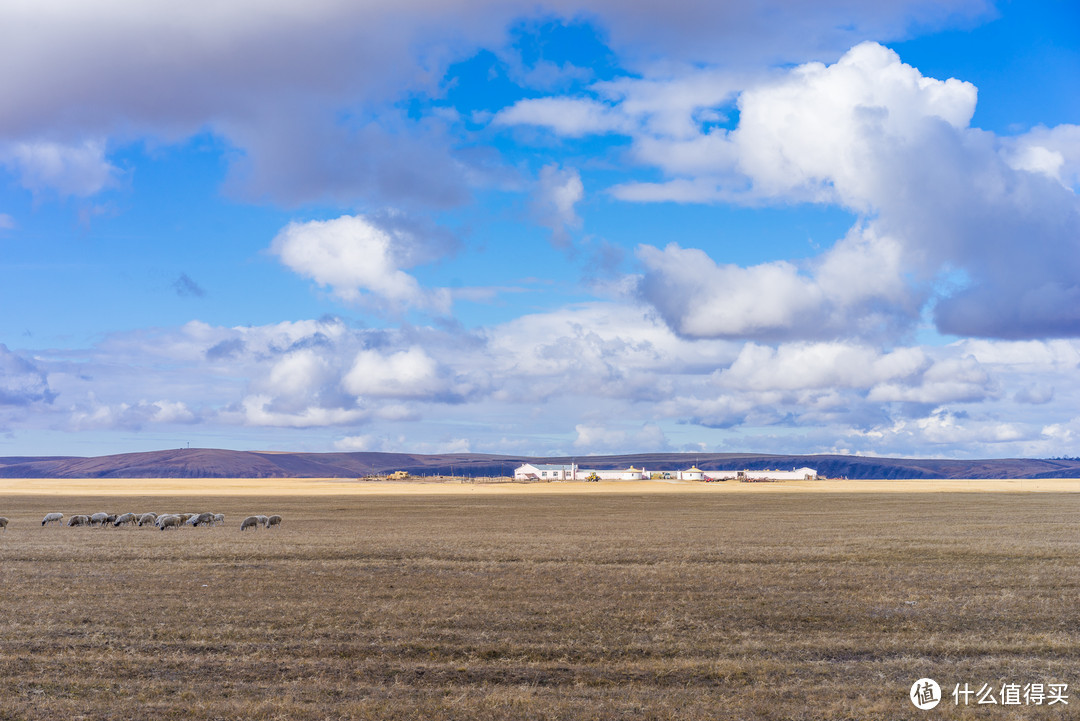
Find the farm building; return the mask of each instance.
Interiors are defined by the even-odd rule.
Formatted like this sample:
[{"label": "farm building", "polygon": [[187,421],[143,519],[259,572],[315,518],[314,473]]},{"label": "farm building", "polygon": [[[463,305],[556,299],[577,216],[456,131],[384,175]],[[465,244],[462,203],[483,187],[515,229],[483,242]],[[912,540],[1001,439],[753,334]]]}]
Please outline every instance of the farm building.
[{"label": "farm building", "polygon": [[806,467],[802,467],[791,471],[769,470],[719,470],[707,472],[707,476],[713,480],[763,481],[768,480],[776,481],[787,480],[817,480],[817,470]]},{"label": "farm building", "polygon": [[715,470],[705,471],[694,466],[686,470],[649,472],[632,466],[627,469],[605,470],[583,469],[574,464],[532,464],[526,463],[514,470],[514,480],[640,480],[653,478],[660,479],[674,479],[687,481],[728,480],[762,481],[767,480],[815,480],[818,478],[816,469],[804,467],[790,471],[770,470]]},{"label": "farm building", "polygon": [[628,469],[612,470],[601,470],[581,469],[575,464],[530,464],[526,463],[514,470],[514,480],[586,480],[592,478],[603,480],[641,480],[649,476],[646,471],[632,466]]},{"label": "farm building", "polygon": [[576,474],[580,472],[575,464],[530,464],[526,463],[514,470],[514,480],[571,480],[576,478]]}]

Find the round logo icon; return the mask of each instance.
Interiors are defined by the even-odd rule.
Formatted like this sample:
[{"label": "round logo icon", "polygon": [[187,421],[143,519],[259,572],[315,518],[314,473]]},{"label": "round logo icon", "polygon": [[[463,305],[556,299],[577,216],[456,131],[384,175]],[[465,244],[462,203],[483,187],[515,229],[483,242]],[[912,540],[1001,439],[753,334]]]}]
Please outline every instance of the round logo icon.
[{"label": "round logo icon", "polygon": [[909,695],[912,703],[918,708],[922,710],[929,710],[934,708],[941,702],[941,691],[937,682],[929,678],[921,678],[912,685]]}]

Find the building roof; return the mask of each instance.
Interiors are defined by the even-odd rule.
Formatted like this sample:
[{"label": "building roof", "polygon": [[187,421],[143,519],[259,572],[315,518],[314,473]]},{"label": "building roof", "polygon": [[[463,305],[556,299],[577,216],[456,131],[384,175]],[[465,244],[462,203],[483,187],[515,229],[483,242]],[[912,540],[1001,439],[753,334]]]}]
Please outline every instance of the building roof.
[{"label": "building roof", "polygon": [[531,465],[536,469],[545,471],[560,470],[564,470],[568,471],[573,469],[575,466],[568,464],[525,464],[527,465]]}]

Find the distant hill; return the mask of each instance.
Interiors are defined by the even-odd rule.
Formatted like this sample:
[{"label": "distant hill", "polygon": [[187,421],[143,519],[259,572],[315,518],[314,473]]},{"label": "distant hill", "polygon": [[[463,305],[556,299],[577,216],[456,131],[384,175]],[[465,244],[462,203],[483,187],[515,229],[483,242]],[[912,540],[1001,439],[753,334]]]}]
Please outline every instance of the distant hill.
[{"label": "distant hill", "polygon": [[1080,460],[1016,459],[962,460],[901,459],[835,455],[690,454],[669,453],[543,458],[481,454],[449,454],[431,455],[363,452],[351,453],[285,453],[238,451],[215,449],[178,449],[94,457],[0,457],[0,478],[260,478],[267,477],[348,478],[403,470],[415,475],[503,476],[512,474],[514,468],[526,462],[567,463],[573,461],[583,468],[612,469],[634,466],[654,470],[682,469],[695,465],[704,470],[737,469],[760,470],[774,469],[787,470],[808,465],[829,478],[876,479],[963,478],[1080,478]]}]

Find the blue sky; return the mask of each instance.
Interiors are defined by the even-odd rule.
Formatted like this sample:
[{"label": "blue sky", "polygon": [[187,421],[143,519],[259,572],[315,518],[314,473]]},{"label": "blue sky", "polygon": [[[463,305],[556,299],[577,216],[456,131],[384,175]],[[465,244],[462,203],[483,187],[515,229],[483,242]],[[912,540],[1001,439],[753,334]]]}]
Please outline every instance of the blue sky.
[{"label": "blue sky", "polygon": [[383,7],[335,0],[158,6],[124,0],[87,4],[58,0],[0,8],[0,60],[10,71],[0,81],[0,455],[100,454],[182,446],[323,451],[481,452],[543,455],[654,451],[734,451],[972,457],[1080,455],[1080,202],[1080,10],[1071,2],[793,2],[653,4],[610,0],[410,0]]}]

